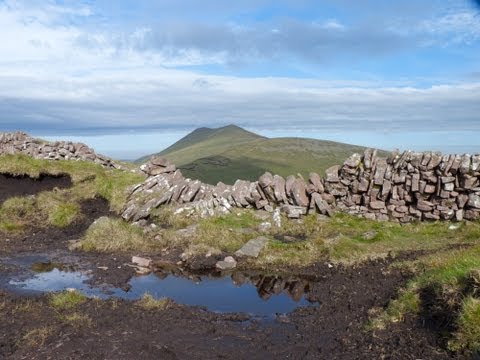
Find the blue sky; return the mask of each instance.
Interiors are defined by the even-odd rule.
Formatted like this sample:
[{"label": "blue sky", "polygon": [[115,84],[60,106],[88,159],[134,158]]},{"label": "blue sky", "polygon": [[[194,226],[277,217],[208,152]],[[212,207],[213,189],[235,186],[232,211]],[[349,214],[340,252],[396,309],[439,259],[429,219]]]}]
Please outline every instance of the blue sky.
[{"label": "blue sky", "polygon": [[0,48],[0,130],[20,129],[42,137],[81,139],[110,156],[130,158],[161,149],[200,125],[214,127],[233,123],[270,136],[301,136],[321,138],[378,147],[453,152],[480,152],[480,5],[474,0],[407,0],[401,1],[357,0],[251,0],[237,1],[215,0],[58,1],[50,0],[0,0],[0,22],[2,29]]}]

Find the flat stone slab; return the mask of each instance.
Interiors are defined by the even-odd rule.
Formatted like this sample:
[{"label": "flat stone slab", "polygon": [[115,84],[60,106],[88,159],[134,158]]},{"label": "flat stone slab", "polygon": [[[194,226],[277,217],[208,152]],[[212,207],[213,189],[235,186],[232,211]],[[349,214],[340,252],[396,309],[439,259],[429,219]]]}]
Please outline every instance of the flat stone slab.
[{"label": "flat stone slab", "polygon": [[241,256],[248,257],[252,257],[257,258],[262,250],[264,249],[267,244],[268,240],[268,238],[262,236],[248,241],[245,245],[243,245],[241,249],[237,250],[235,253],[236,256],[243,257]]}]

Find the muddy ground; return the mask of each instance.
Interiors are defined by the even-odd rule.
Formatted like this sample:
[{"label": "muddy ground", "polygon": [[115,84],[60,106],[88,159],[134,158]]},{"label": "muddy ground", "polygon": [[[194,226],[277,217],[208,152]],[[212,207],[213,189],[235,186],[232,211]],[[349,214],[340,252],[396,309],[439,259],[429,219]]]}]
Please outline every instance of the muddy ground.
[{"label": "muddy ground", "polygon": [[[431,326],[428,319],[408,319],[383,331],[367,332],[365,328],[371,307],[385,307],[411,274],[389,271],[389,260],[369,263],[355,268],[331,268],[322,263],[308,269],[289,269],[297,274],[314,277],[308,298],[319,303],[316,307],[300,308],[293,312],[270,321],[249,318],[242,314],[220,314],[207,311],[203,308],[172,304],[165,310],[147,310],[125,300],[101,300],[90,299],[73,310],[58,310],[50,306],[48,296],[24,296],[0,290],[0,358],[11,359],[267,359],[432,359],[466,358],[443,350],[442,329]],[[92,199],[82,205],[83,218],[65,229],[33,229],[20,236],[0,239],[0,258],[7,258],[21,254],[47,254],[60,257],[70,256],[95,268],[102,265],[109,269],[95,272],[96,280],[119,286],[126,283],[133,274],[133,268],[122,266],[133,254],[88,254],[68,250],[69,240],[78,239],[96,218],[109,214],[107,202],[102,199]],[[0,199],[12,193],[5,181],[0,188]],[[73,322],[65,320],[73,313],[81,315],[82,321]],[[0,265],[0,271],[9,272],[8,267]]]}]

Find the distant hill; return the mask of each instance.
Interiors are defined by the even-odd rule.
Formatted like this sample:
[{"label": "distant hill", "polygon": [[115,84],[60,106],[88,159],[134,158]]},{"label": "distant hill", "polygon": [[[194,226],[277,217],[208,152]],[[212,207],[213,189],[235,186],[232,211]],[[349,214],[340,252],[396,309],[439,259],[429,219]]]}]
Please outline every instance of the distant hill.
[{"label": "distant hill", "polygon": [[[329,141],[301,138],[266,138],[233,125],[215,129],[201,128],[195,130],[168,148],[157,154],[165,157],[177,165],[187,177],[198,179],[215,185],[219,180],[230,185],[237,179],[255,180],[266,171],[285,176],[299,173],[307,177],[309,172],[314,171],[322,175],[328,167],[341,163],[354,152],[363,153],[364,147]],[[145,162],[151,155],[137,160],[137,162]],[[379,153],[386,156],[385,152]]]},{"label": "distant hill", "polygon": [[145,163],[152,155],[159,155],[167,158],[178,166],[189,163],[197,159],[221,154],[234,146],[247,143],[253,140],[264,139],[264,137],[246,130],[234,125],[227,126],[213,129],[204,127],[195,130],[184,137],[171,146],[167,148],[159,153],[146,156],[134,161],[137,163]]}]

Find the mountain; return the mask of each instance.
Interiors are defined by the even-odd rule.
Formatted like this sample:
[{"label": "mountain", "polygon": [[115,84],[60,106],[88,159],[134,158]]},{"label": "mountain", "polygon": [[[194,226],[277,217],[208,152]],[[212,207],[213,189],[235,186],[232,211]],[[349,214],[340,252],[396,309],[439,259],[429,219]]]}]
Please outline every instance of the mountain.
[{"label": "mountain", "polygon": [[227,126],[213,129],[204,127],[196,129],[169,147],[159,153],[143,157],[135,161],[137,163],[145,163],[151,156],[156,155],[164,156],[178,166],[186,164],[200,158],[218,155],[228,150],[234,146],[243,144],[258,139],[263,139],[265,138],[234,125]]},{"label": "mountain", "polygon": [[[215,129],[201,128],[195,130],[168,148],[157,154],[165,157],[177,165],[185,176],[201,180],[208,183],[215,184],[220,181],[231,185],[236,179],[255,180],[266,171],[285,176],[299,173],[306,176],[312,171],[322,174],[329,167],[341,163],[354,152],[362,153],[365,148],[358,146],[330,141],[301,138],[266,138],[233,125],[224,127]],[[151,156],[147,156],[136,161],[144,162]],[[386,156],[385,152],[379,153]]]}]

